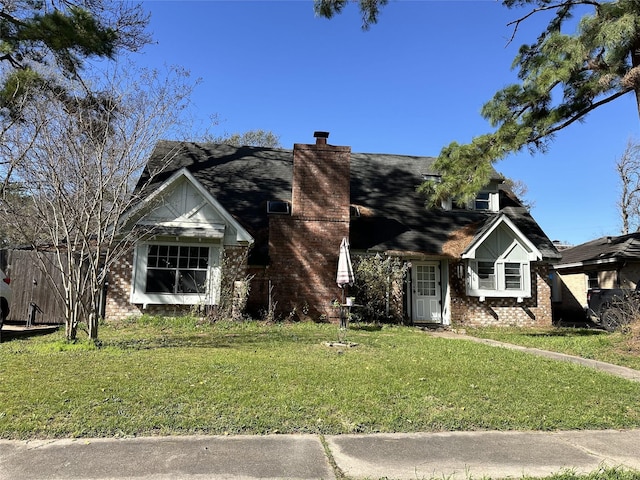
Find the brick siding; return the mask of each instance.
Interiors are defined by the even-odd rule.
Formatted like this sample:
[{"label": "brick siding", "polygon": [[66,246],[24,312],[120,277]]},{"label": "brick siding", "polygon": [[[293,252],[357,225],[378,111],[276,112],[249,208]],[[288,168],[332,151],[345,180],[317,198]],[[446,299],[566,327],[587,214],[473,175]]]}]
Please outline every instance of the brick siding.
[{"label": "brick siding", "polygon": [[350,204],[350,148],[332,146],[324,144],[308,145],[295,144],[294,149],[292,204],[291,216],[272,215],[269,219],[269,247],[270,263],[267,276],[272,286],[272,297],[278,304],[278,310],[281,315],[295,313],[299,317],[316,319],[333,317],[332,299],[340,298],[341,291],[336,284],[336,272],[340,243],[343,237],[349,238]]},{"label": "brick siding", "polygon": [[132,250],[128,254],[121,257],[110,267],[109,272],[105,312],[105,319],[112,320],[123,319],[132,316],[138,316],[142,314],[141,307],[130,303],[130,297],[132,276],[133,254]]},{"label": "brick siding", "polygon": [[[141,304],[130,304],[131,281],[133,276],[133,252],[121,258],[111,266],[109,273],[109,280],[105,310],[105,320],[120,320],[145,314],[155,315],[178,316],[190,313],[195,305],[169,305],[149,304],[145,310]],[[223,295],[233,296],[233,283],[238,280],[245,280],[248,274],[247,261],[247,247],[233,246],[227,246],[224,250],[222,262],[222,271],[221,290]]]},{"label": "brick siding", "polygon": [[[532,287],[531,298],[525,298],[522,302],[518,302],[516,298],[496,298],[486,297],[482,303],[478,297],[470,297],[460,291],[460,287],[452,290],[451,307],[451,323],[455,326],[548,326],[552,324],[551,286],[548,264],[532,264]],[[450,277],[452,284],[459,283],[451,272]]]}]

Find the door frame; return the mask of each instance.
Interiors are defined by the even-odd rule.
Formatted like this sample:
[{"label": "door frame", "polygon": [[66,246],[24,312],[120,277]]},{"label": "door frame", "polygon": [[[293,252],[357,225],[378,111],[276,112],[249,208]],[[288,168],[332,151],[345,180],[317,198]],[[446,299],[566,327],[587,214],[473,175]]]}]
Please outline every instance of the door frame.
[{"label": "door frame", "polygon": [[[449,275],[449,262],[445,259],[435,259],[431,260],[411,260],[412,265],[408,276],[407,301],[406,305],[409,310],[409,317],[412,323],[430,323],[446,325],[450,325],[450,300]],[[436,287],[439,291],[440,313],[440,319],[422,320],[418,320],[416,307],[417,295],[415,291],[416,273],[416,267],[423,265],[436,265]]]}]

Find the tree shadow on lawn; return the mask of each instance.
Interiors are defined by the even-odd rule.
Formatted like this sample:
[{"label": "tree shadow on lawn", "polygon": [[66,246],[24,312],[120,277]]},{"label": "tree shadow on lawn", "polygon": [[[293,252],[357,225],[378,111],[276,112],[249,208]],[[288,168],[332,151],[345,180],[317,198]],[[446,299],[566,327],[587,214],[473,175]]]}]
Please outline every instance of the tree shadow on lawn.
[{"label": "tree shadow on lawn", "polygon": [[167,348],[251,348],[277,343],[283,345],[288,343],[295,344],[312,344],[320,341],[320,337],[316,338],[300,337],[294,335],[290,336],[285,335],[275,336],[273,334],[252,332],[242,333],[230,333],[213,335],[207,332],[201,333],[170,333],[149,337],[142,337],[102,340],[102,346],[124,350],[143,350]]},{"label": "tree shadow on lawn", "polygon": [[358,324],[354,325],[353,323],[349,323],[348,329],[356,331],[371,332],[377,332],[382,330],[382,325],[368,324]]},{"label": "tree shadow on lawn", "polygon": [[572,328],[564,327],[560,329],[549,330],[542,332],[534,332],[522,333],[523,336],[534,337],[584,337],[604,335],[610,334],[609,332],[600,329],[582,328]]}]

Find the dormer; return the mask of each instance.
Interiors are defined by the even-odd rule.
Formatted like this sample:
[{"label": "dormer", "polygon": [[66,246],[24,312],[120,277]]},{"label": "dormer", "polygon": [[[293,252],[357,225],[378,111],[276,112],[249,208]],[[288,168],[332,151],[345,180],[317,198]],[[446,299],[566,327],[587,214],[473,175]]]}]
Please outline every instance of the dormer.
[{"label": "dormer", "polygon": [[491,181],[490,184],[477,193],[477,195],[472,199],[467,202],[449,198],[442,201],[441,206],[444,210],[466,210],[492,212],[497,212],[500,210],[499,191],[498,187],[499,183],[496,181]]},{"label": "dormer", "polygon": [[499,195],[496,187],[495,191],[491,190],[483,190],[479,192],[476,196],[469,204],[467,208],[470,210],[482,211],[495,212],[499,212]]},{"label": "dormer", "polygon": [[486,297],[516,297],[520,300],[531,297],[532,288],[531,277],[531,263],[542,259],[542,254],[536,247],[516,226],[506,215],[500,214],[490,221],[464,250],[462,257],[467,263],[467,295],[480,297],[481,301]]}]

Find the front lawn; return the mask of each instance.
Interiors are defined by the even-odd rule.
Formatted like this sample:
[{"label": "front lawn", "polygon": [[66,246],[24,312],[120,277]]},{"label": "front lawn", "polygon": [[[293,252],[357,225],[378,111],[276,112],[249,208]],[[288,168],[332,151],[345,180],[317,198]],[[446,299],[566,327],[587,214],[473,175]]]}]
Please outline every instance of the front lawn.
[{"label": "front lawn", "polygon": [[258,322],[199,325],[192,319],[145,319],[101,327],[101,348],[88,343],[66,344],[61,333],[0,344],[0,438],[176,434],[247,434],[307,432],[323,434],[496,429],[538,430],[626,428],[640,427],[640,385],[580,366],[462,340],[440,339],[412,327],[350,327],[347,340],[359,344],[354,347],[327,346],[324,342],[337,340],[337,326],[305,323],[268,325]]},{"label": "front lawn", "polygon": [[477,328],[467,329],[467,334],[478,337],[491,339],[524,346],[574,355],[640,370],[640,340],[638,336],[640,330],[635,326],[631,331],[624,333],[609,333],[602,330],[592,329],[566,328]]}]

